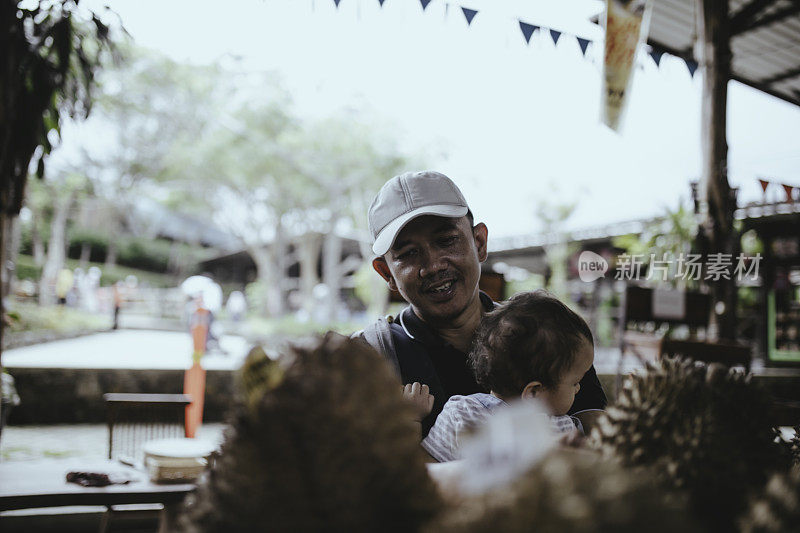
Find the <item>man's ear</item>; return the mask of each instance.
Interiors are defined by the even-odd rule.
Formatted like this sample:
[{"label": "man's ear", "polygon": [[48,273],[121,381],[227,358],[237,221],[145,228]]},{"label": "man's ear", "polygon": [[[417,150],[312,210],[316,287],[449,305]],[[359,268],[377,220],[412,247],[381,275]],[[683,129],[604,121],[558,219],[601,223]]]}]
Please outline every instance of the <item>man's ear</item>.
[{"label": "man's ear", "polygon": [[390,289],[397,292],[397,286],[389,268],[388,265],[383,257],[377,257],[372,261],[372,265],[375,271],[387,282]]},{"label": "man's ear", "polygon": [[486,260],[488,256],[488,248],[487,244],[488,240],[488,229],[485,224],[481,222],[475,225],[472,230],[478,252],[479,260],[482,262]]},{"label": "man's ear", "polygon": [[534,398],[543,391],[543,386],[541,382],[537,381],[533,381],[526,384],[521,394],[521,399],[529,399]]}]

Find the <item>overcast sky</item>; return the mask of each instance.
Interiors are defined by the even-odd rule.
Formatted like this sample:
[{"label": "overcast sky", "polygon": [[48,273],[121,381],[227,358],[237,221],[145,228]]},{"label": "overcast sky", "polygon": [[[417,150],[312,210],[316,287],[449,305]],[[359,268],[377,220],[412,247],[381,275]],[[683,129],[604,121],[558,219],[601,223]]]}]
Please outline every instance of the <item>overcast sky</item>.
[{"label": "overcast sky", "polygon": [[[433,0],[424,13],[418,0],[387,0],[381,9],[377,0],[342,0],[337,10],[332,0],[124,1],[92,0],[81,3],[97,10],[109,4],[139,45],[160,51],[176,59],[203,64],[227,55],[237,56],[248,69],[278,71],[294,94],[298,110],[312,116],[327,116],[346,106],[367,107],[383,120],[397,125],[398,136],[410,151],[433,147],[428,166],[448,174],[461,186],[477,218],[487,223],[494,237],[537,232],[534,208],[540,198],[580,202],[568,226],[579,228],[659,214],[688,197],[688,182],[700,173],[700,72],[692,80],[682,60],[665,55],[658,69],[650,57],[641,54],[622,134],[613,133],[599,123],[602,31],[587,20],[604,5],[594,0]],[[728,112],[729,180],[741,189],[740,199],[751,200],[761,197],[755,176],[764,176],[800,186],[800,109],[732,81],[729,87]],[[548,33],[540,32],[526,45],[516,19],[566,32],[555,47]],[[596,40],[583,58],[574,38],[569,33]],[[461,6],[480,10],[469,28],[461,12]]]}]

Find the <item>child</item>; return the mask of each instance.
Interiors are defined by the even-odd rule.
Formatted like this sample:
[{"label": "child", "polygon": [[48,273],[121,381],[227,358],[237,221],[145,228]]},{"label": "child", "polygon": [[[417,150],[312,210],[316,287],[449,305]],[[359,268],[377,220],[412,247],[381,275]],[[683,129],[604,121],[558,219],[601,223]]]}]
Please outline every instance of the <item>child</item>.
[{"label": "child", "polygon": [[579,382],[593,364],[594,354],[592,335],[585,321],[560,301],[545,291],[535,291],[517,295],[485,316],[477,332],[469,358],[478,383],[491,393],[479,393],[466,396],[453,396],[448,401],[422,445],[433,458],[441,462],[459,458],[460,436],[486,419],[494,409],[512,400],[537,398],[550,413],[553,427],[556,432],[565,434],[568,440],[583,432],[580,422],[567,414],[580,387]]}]

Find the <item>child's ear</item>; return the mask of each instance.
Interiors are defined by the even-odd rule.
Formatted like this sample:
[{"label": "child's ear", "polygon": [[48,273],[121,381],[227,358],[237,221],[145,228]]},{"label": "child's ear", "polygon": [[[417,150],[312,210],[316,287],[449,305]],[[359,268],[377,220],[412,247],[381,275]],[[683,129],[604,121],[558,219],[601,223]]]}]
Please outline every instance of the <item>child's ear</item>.
[{"label": "child's ear", "polygon": [[541,382],[537,381],[530,381],[524,388],[521,394],[521,399],[530,399],[535,397],[542,392],[543,386]]}]

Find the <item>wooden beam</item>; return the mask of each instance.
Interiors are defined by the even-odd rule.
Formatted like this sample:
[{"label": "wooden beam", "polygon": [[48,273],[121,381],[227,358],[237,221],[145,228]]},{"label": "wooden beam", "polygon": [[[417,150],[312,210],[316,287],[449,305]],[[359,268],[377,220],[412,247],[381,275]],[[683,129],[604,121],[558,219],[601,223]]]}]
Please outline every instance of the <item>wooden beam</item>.
[{"label": "wooden beam", "polygon": [[793,2],[793,4],[789,6],[750,22],[740,27],[732,28],[731,37],[737,36],[743,33],[751,31],[761,27],[781,21],[796,14],[800,13],[800,2]]},{"label": "wooden beam", "polygon": [[[698,58],[703,71],[703,88],[701,112],[702,182],[701,194],[707,209],[702,227],[703,252],[707,254],[731,254],[735,257],[736,241],[733,229],[733,216],[736,204],[727,178],[728,150],[726,137],[727,87],[731,74],[731,64],[729,4],[728,0],[699,0],[697,4]],[[716,325],[718,338],[724,340],[736,340],[736,291],[735,280],[721,280],[709,283],[713,299],[711,322]]]},{"label": "wooden beam", "polygon": [[778,82],[795,77],[800,76],[800,67],[795,68],[768,78],[761,80],[761,83],[766,84],[770,84]]},{"label": "wooden beam", "polygon": [[766,8],[774,4],[778,0],[752,0],[752,1],[730,17],[730,25],[732,33],[737,31],[738,28],[743,28],[752,22],[758,14],[762,12]]}]

